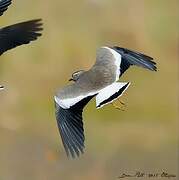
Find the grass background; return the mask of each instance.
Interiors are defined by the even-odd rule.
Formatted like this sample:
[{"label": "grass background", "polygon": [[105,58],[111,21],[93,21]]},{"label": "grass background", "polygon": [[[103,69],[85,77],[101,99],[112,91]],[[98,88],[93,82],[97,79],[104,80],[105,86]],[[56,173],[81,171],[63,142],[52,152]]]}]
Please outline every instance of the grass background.
[{"label": "grass background", "polygon": [[[137,170],[156,173],[164,171],[177,174],[178,148],[177,144],[178,140],[178,75],[178,11],[179,4],[177,0],[140,0],[136,1],[124,0],[78,0],[74,1],[64,0],[42,1],[44,0],[31,1],[14,0],[8,10],[0,19],[2,26],[35,18],[43,18],[44,27],[43,36],[36,42],[10,51],[0,57],[0,83],[6,86],[6,90],[0,92],[0,180],[86,180],[114,180],[122,173],[133,173]],[[79,159],[73,160],[68,160],[63,149],[55,120],[53,96],[56,90],[64,86],[73,72],[79,69],[87,69],[94,64],[96,49],[105,45],[116,45],[140,51],[155,58],[158,68],[158,72],[151,72],[141,68],[133,67],[122,77],[120,81],[131,81],[131,86],[122,98],[127,105],[126,111],[120,111],[109,105],[100,110],[96,110],[94,100],[85,108],[84,119],[86,142],[85,154]]]}]

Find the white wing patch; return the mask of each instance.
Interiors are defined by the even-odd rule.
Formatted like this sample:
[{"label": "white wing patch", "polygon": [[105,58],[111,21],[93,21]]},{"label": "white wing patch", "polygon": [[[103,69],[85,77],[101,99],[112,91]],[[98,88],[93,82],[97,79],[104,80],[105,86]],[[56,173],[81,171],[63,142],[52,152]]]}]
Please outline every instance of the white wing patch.
[{"label": "white wing patch", "polygon": [[120,75],[120,71],[121,59],[122,57],[119,53],[112,49],[108,47],[102,47],[109,50],[113,55],[115,59],[115,65],[117,66],[116,73],[116,81],[118,81]]},{"label": "white wing patch", "polygon": [[[99,91],[93,92],[83,95],[78,96],[73,98],[65,99],[61,99],[57,96],[54,97],[56,103],[60,106],[65,109],[67,109],[74,105],[83,99],[89,96],[90,96],[94,95],[98,93],[98,95],[96,97],[96,103],[97,107],[104,101],[109,98],[114,94],[118,92],[121,88],[127,84],[128,83],[114,83],[106,87]],[[120,68],[122,56],[117,52],[111,48],[107,47],[101,47],[107,49],[114,57],[115,61],[114,63],[116,66],[116,81],[118,81],[120,74]],[[105,104],[101,106],[99,107],[101,107],[105,105]],[[123,92],[122,92],[120,96],[121,96]],[[109,101],[107,104],[110,103]]]},{"label": "white wing patch", "polygon": [[[123,82],[116,82],[118,83],[114,83],[106,87],[99,91],[99,93],[96,97],[96,107],[99,108],[103,107],[103,106],[112,102],[119,97],[122,96],[122,95],[128,87],[129,87],[130,83],[125,83],[127,82],[121,83]],[[115,97],[111,97],[115,94],[117,95]],[[121,89],[121,93],[120,91]]]},{"label": "white wing patch", "polygon": [[97,92],[93,92],[83,95],[78,96],[73,98],[63,99],[58,98],[60,97],[54,96],[54,98],[55,102],[61,107],[65,109],[68,109],[83,99],[89,96],[91,96],[97,94]]}]

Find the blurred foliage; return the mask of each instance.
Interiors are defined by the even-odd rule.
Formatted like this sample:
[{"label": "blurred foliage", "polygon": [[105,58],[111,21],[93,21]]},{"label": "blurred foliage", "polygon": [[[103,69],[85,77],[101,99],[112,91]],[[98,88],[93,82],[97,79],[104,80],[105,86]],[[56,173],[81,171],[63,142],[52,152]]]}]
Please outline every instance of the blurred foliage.
[{"label": "blurred foliage", "polygon": [[[74,2],[69,0],[37,1],[31,1],[13,0],[13,4],[1,18],[1,26],[40,17],[43,18],[44,26],[43,36],[37,41],[30,44],[10,51],[0,57],[0,83],[5,85],[6,89],[0,93],[0,180],[60,180],[101,180],[109,180],[116,179],[122,172],[131,172],[139,170],[154,172],[165,170],[171,173],[176,173],[177,167],[177,123],[178,111],[177,107],[178,91],[178,39],[179,17],[177,12],[179,5],[177,0],[140,0],[136,1],[124,0],[78,0]],[[120,111],[109,105],[100,110],[96,110],[94,101],[89,103],[84,114],[84,120],[86,139],[86,152],[80,159],[68,160],[63,149],[56,124],[54,113],[54,106],[53,97],[56,90],[64,86],[73,72],[79,69],[88,69],[94,63],[96,49],[105,45],[116,45],[140,51],[155,58],[158,66],[158,72],[151,72],[134,66],[122,77],[121,81],[131,81],[131,86],[122,98],[127,105],[126,111]]]}]

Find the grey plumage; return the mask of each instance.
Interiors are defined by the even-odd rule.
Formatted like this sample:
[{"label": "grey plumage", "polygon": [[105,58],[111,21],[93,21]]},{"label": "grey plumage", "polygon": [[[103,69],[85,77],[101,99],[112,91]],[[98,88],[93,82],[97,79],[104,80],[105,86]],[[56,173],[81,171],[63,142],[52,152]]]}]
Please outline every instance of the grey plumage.
[{"label": "grey plumage", "polygon": [[121,96],[128,87],[130,83],[123,83],[117,82],[120,76],[132,65],[136,65],[151,70],[156,70],[155,61],[154,63],[152,58],[143,54],[126,49],[118,47],[101,47],[97,53],[96,61],[92,68],[87,71],[81,71],[74,73],[75,79],[72,75],[72,80],[75,82],[66,86],[57,93],[55,97],[56,115],[57,122],[62,140],[65,150],[68,156],[71,155],[72,157],[79,156],[84,150],[84,132],[82,118],[82,113],[85,106],[92,98],[96,96],[96,100],[97,108],[101,107],[111,102],[115,99]]},{"label": "grey plumage", "polygon": [[[92,68],[87,71],[82,71],[84,72],[80,74],[77,81],[74,83],[66,86],[58,92],[57,97],[58,95],[61,99],[72,98],[76,97],[80,95],[85,95],[89,94],[89,92],[97,91],[110,84],[114,82],[115,80],[115,75],[116,67],[114,63],[115,60],[113,56],[107,49],[101,48],[97,53],[96,63],[92,66]],[[109,65],[110,63],[110,67]]]}]

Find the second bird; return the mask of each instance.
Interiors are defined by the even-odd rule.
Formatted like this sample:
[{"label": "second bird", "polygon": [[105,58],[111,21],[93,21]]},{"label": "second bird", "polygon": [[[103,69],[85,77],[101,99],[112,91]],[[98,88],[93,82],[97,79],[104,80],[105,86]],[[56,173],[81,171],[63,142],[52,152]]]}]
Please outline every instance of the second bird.
[{"label": "second bird", "polygon": [[[1,55],[5,52],[18,46],[22,46],[21,45],[30,43],[30,42],[35,40],[41,35],[40,31],[42,31],[42,26],[41,19],[34,19],[36,20],[32,20],[19,23],[12,25],[6,27],[0,28],[0,55]],[[13,0],[0,0],[0,16],[7,10],[12,1]],[[3,86],[0,86],[0,89],[3,89]]]}]

